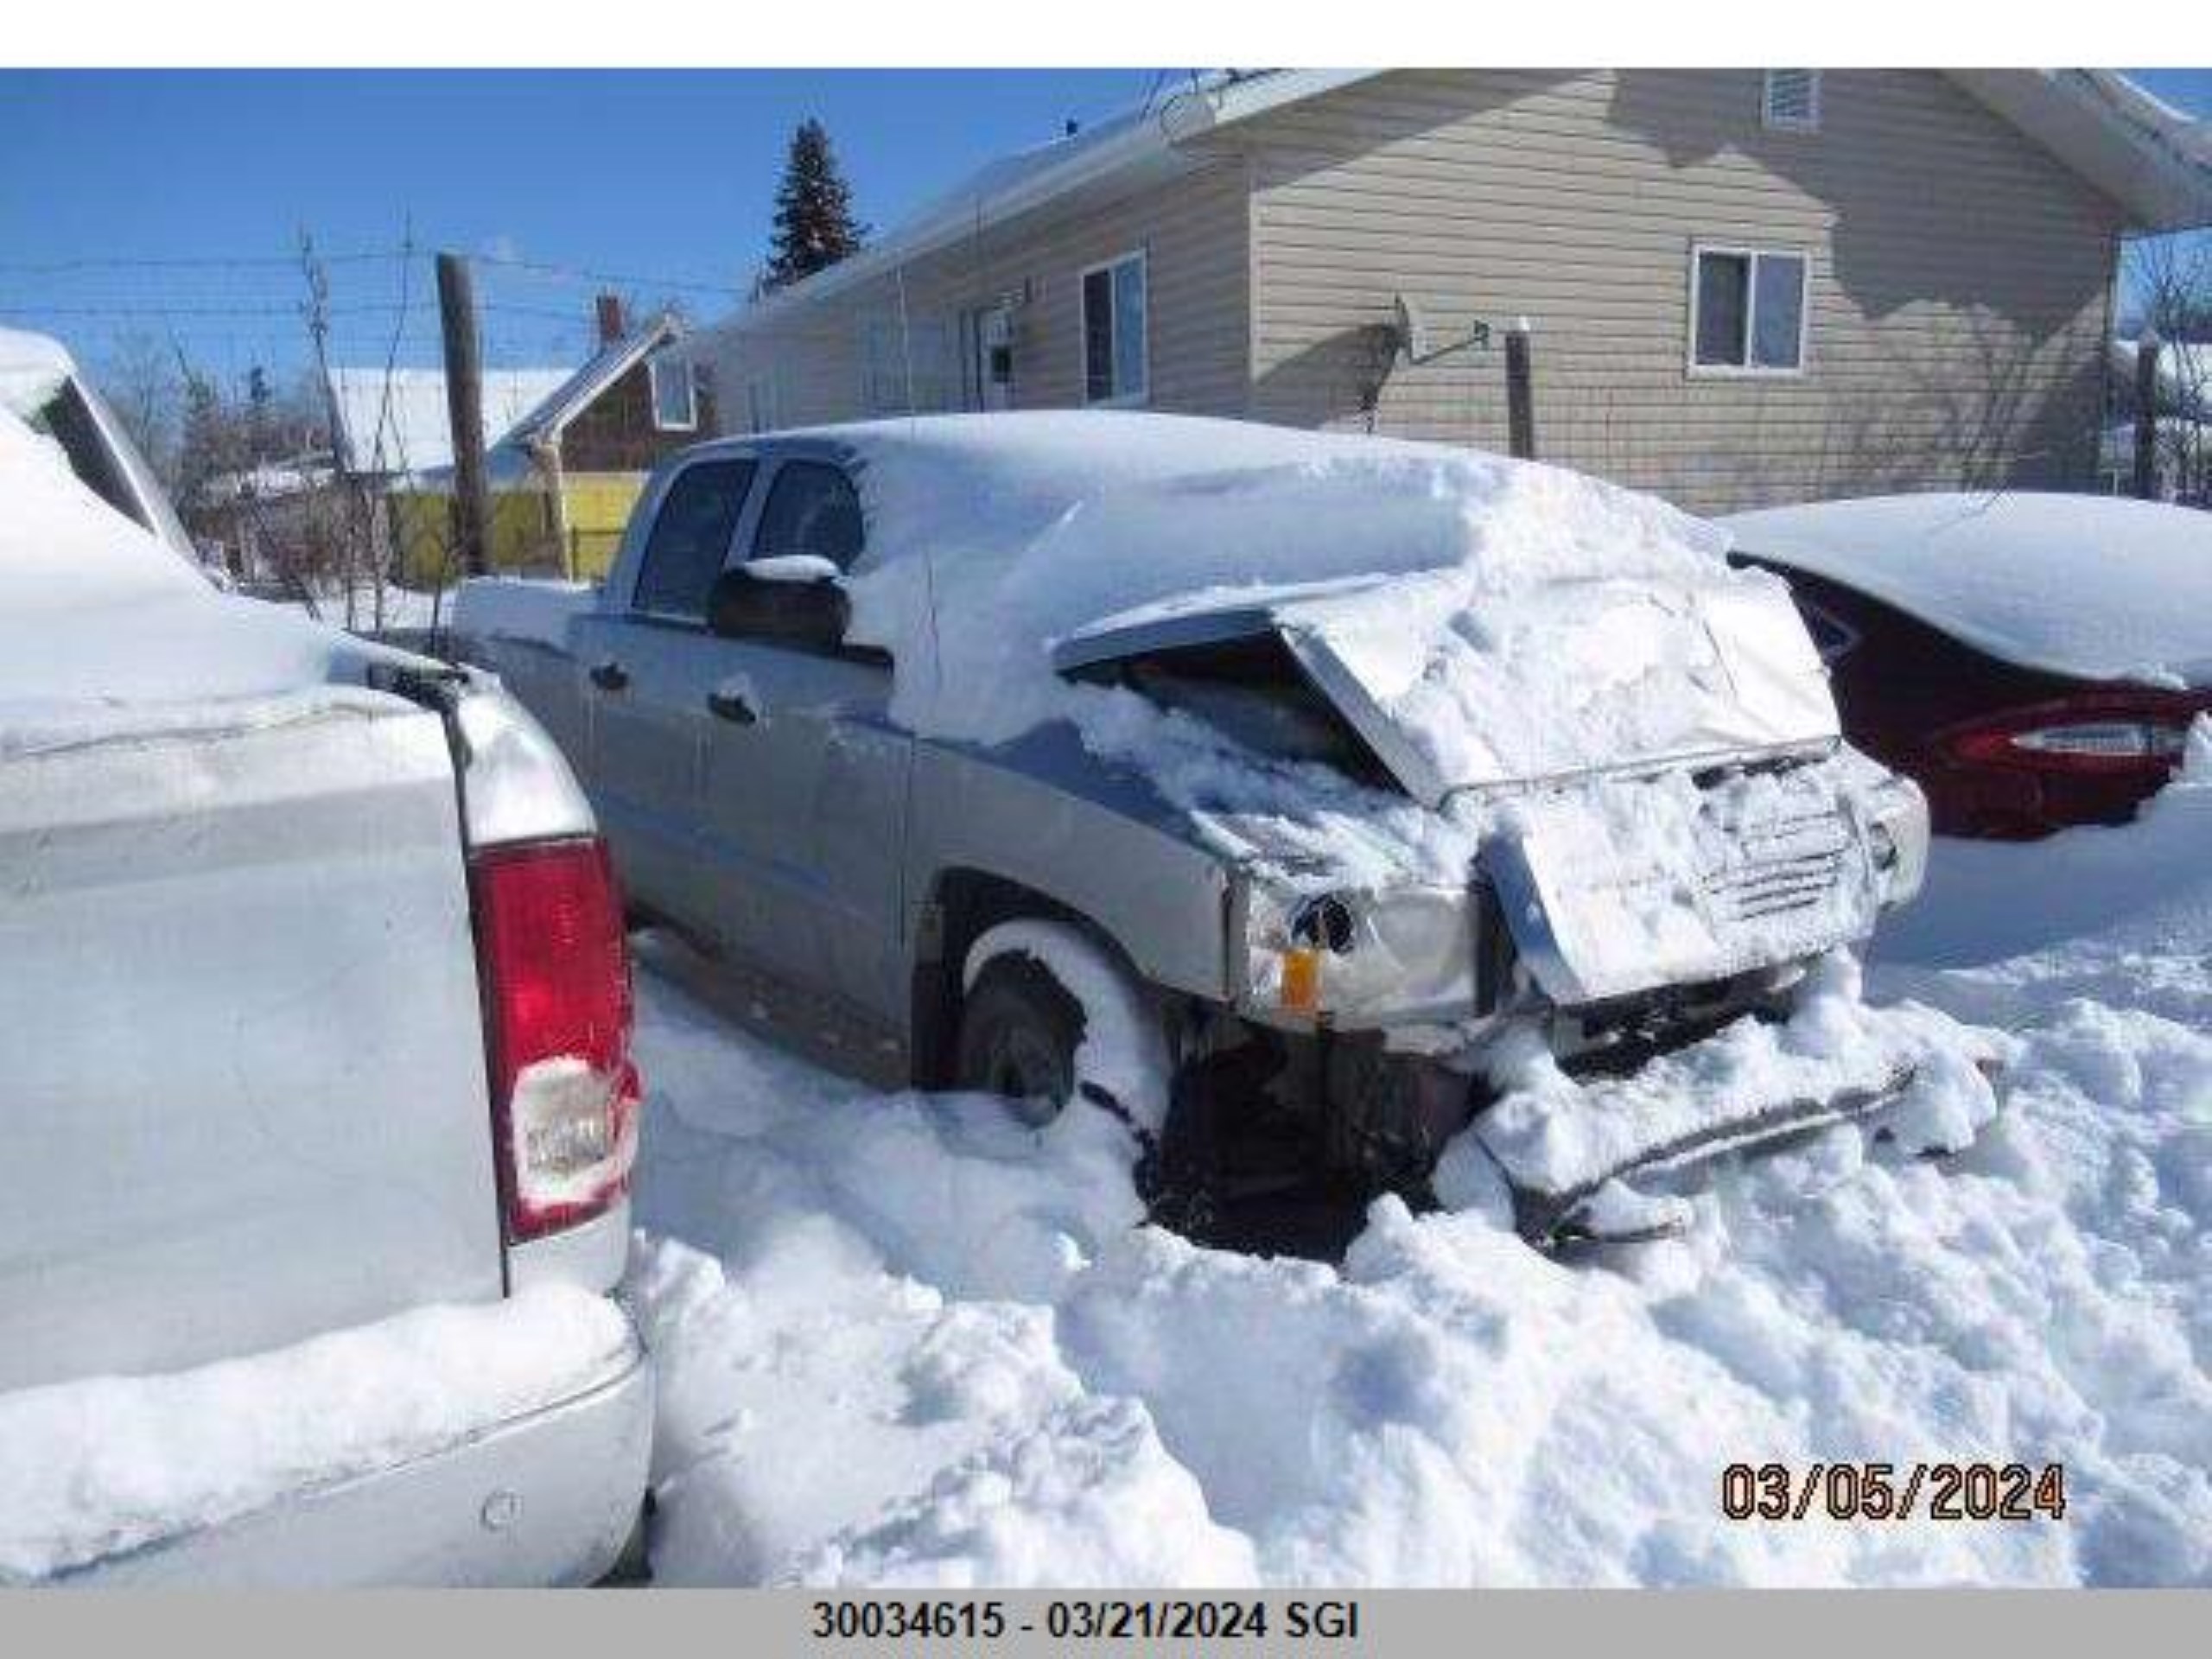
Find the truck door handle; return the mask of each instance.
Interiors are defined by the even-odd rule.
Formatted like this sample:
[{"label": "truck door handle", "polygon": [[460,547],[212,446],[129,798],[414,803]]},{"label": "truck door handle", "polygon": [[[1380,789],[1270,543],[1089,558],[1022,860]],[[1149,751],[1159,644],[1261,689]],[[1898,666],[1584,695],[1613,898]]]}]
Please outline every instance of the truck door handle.
[{"label": "truck door handle", "polygon": [[594,686],[607,691],[620,691],[627,686],[630,677],[626,671],[619,661],[609,659],[595,664],[589,669],[588,677]]},{"label": "truck door handle", "polygon": [[708,695],[706,701],[709,711],[717,717],[741,726],[750,726],[757,722],[758,714],[753,705],[741,693],[715,691]]}]

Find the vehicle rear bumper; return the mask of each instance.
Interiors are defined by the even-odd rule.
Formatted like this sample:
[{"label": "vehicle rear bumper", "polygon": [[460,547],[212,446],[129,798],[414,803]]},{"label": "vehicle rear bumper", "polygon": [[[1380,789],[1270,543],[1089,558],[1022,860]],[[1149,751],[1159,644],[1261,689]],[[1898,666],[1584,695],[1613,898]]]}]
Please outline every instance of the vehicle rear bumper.
[{"label": "vehicle rear bumper", "polygon": [[635,1524],[646,1487],[653,1416],[652,1358],[633,1338],[627,1351],[586,1388],[424,1456],[326,1485],[305,1488],[213,1528],[172,1536],[65,1575],[58,1583],[84,1587],[199,1586],[527,1586],[591,1584],[613,1566]]}]

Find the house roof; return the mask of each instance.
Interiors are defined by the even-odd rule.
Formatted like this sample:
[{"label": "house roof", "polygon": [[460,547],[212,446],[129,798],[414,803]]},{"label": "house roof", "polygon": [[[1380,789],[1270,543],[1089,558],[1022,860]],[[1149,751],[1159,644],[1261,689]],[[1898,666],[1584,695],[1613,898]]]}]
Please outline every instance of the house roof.
[{"label": "house roof", "polygon": [[496,447],[518,448],[525,454],[537,443],[557,440],[565,427],[639,363],[682,333],[682,325],[672,313],[662,312],[641,329],[602,345],[598,352],[509,427]]},{"label": "house roof", "polygon": [[[495,486],[510,487],[529,482],[537,473],[533,453],[541,445],[557,442],[568,425],[644,359],[683,334],[683,323],[671,313],[664,312],[639,330],[604,345],[578,369],[560,376],[518,416],[503,424],[500,437],[486,448],[486,479]],[[438,465],[415,469],[416,484],[440,491],[451,486],[452,461],[449,447]],[[487,374],[487,428],[493,424],[488,417],[489,378]]]},{"label": "house roof", "polygon": [[1104,181],[1124,187],[1182,172],[1195,163],[1180,148],[1187,140],[1260,113],[1382,73],[1376,70],[1275,70],[1237,74],[1215,71],[1158,103],[1121,112],[1070,137],[990,162],[927,203],[884,237],[843,261],[771,295],[706,330],[698,338],[753,328],[973,234],[981,228],[1055,202]]},{"label": "house roof", "polygon": [[[1117,115],[1071,137],[991,162],[939,195],[863,251],[745,308],[699,336],[749,332],[996,224],[1106,182],[1124,188],[1185,170],[1197,163],[1182,148],[1192,137],[1385,73],[1387,70],[1306,69],[1210,73],[1166,99]],[[2121,204],[2135,230],[2160,231],[2212,224],[2212,132],[2112,70],[2005,69],[1941,72]]]},{"label": "house roof", "polygon": [[[350,472],[372,474],[405,474],[451,466],[453,456],[445,375],[440,369],[334,366],[329,372],[342,460]],[[489,446],[572,378],[572,372],[561,368],[486,369],[481,378],[484,441]]]}]

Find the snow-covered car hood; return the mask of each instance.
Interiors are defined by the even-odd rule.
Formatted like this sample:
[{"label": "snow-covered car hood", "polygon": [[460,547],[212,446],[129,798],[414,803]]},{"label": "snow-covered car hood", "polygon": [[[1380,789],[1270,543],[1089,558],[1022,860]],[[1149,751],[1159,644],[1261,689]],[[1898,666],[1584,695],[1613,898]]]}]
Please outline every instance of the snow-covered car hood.
[{"label": "snow-covered car hood", "polygon": [[1099,621],[1060,643],[1053,660],[1062,672],[1271,631],[1279,633],[1308,677],[1414,798],[1433,807],[1459,791],[1829,747],[1838,737],[1838,717],[1823,670],[1781,582],[1760,574],[1714,569],[1691,576],[1585,577],[1473,594],[1455,571],[1433,571],[1215,599],[1176,600]]},{"label": "snow-covered car hood", "polygon": [[2212,515],[2190,509],[2123,499],[2031,493],[1933,493],[1825,502],[1745,512],[1721,520],[1744,553],[1863,592],[2010,664],[2082,678],[2124,680],[2170,686],[2212,687]]}]

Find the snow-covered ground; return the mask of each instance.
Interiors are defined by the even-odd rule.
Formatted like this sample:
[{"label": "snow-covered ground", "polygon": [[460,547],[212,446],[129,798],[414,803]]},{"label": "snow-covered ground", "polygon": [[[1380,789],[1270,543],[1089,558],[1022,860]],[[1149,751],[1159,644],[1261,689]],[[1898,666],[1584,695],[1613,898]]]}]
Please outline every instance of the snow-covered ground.
[{"label": "snow-covered ground", "polygon": [[[1970,967],[1878,962],[1873,983],[2011,1030],[2008,1108],[1968,1153],[1941,1165],[1897,1159],[1844,1127],[1788,1155],[1719,1171],[1696,1196],[1693,1234],[1571,1264],[1532,1252],[1480,1206],[1421,1217],[1382,1201],[1340,1267],[1210,1251],[1140,1224],[1120,1129],[1082,1112],[1034,1134],[986,1100],[880,1094],[826,1075],[744,1035],[662,974],[646,973],[640,1049],[651,1086],[632,1285],[663,1369],[656,1569],[665,1581],[833,1580],[898,1583],[2212,1583],[2212,966],[2201,859],[2212,757],[2202,753],[2143,826],[2044,851],[2135,874],[2145,901],[2118,927],[2050,939],[2033,953]],[[1738,1522],[1719,1511],[1725,1464],[1967,1459],[2065,1465],[2063,1521]]]}]

